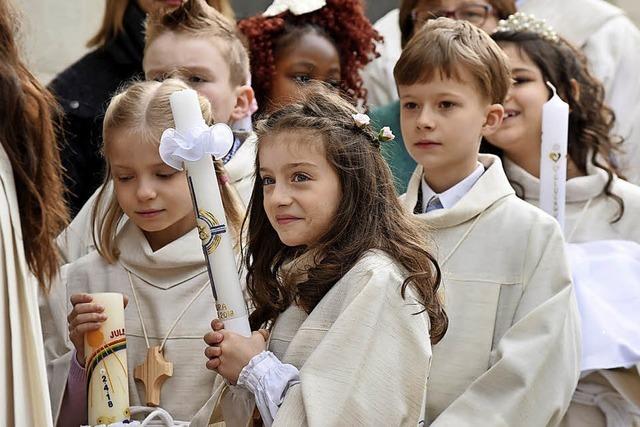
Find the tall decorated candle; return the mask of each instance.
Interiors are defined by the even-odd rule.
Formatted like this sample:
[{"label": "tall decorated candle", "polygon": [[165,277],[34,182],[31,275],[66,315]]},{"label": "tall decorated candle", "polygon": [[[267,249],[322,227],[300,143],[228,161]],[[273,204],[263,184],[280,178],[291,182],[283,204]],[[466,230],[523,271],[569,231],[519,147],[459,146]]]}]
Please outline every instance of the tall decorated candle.
[{"label": "tall decorated candle", "polygon": [[569,106],[557,94],[554,86],[547,82],[553,93],[551,99],[543,105],[542,120],[542,134],[540,168],[540,208],[554,217],[564,229],[566,179],[569,112]]},{"label": "tall decorated candle", "polygon": [[248,320],[248,314],[239,280],[232,240],[228,228],[212,157],[220,159],[229,152],[233,144],[234,138],[232,131],[226,124],[218,124],[208,127],[204,121],[196,91],[188,89],[171,94],[170,101],[176,129],[166,129],[161,139],[160,155],[164,162],[178,170],[186,169],[190,189],[199,233],[215,300],[218,316],[224,323],[226,329],[232,330],[246,336],[250,336],[251,332]]},{"label": "tall decorated candle", "polygon": [[85,360],[88,382],[88,419],[89,425],[107,424],[130,420],[129,396],[124,307],[122,294],[116,293],[97,293],[91,295],[94,303],[104,306],[107,319],[98,330],[87,333],[84,340]]}]

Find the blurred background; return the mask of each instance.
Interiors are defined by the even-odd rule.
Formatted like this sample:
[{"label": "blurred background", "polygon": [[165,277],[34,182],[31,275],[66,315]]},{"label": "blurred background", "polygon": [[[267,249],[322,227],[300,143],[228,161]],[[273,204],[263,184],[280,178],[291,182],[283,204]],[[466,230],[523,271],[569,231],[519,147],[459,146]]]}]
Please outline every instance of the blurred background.
[{"label": "blurred background", "polygon": [[[85,44],[100,26],[105,0],[13,0],[23,14],[20,39],[28,64],[43,83],[47,83],[59,72],[75,61],[87,51]],[[232,0],[231,2],[238,18],[242,18],[264,11],[272,0]],[[367,15],[374,22],[388,11],[400,5],[398,0],[372,0],[366,2]],[[611,0],[610,2],[624,9],[636,24],[640,23],[640,0]]]}]

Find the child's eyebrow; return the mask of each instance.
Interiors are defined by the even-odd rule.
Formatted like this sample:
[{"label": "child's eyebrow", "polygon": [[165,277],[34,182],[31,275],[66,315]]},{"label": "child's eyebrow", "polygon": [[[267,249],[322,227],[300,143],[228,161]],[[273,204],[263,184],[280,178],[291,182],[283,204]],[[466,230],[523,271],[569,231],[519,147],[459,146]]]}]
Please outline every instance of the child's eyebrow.
[{"label": "child's eyebrow", "polygon": [[310,162],[297,162],[295,163],[290,163],[285,166],[290,169],[296,168],[302,166],[307,166],[315,168],[319,167],[315,164]]}]

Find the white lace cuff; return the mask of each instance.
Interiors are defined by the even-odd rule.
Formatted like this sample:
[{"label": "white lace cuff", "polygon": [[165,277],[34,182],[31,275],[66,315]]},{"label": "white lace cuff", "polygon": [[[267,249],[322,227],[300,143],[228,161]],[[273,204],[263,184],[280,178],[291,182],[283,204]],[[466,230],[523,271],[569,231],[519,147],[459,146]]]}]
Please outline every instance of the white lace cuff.
[{"label": "white lace cuff", "polygon": [[300,382],[298,369],[291,365],[282,363],[272,352],[264,351],[253,357],[240,373],[237,384],[249,390],[254,394],[257,408],[260,412],[263,421],[266,426],[271,426],[279,408],[283,401],[289,387]]}]

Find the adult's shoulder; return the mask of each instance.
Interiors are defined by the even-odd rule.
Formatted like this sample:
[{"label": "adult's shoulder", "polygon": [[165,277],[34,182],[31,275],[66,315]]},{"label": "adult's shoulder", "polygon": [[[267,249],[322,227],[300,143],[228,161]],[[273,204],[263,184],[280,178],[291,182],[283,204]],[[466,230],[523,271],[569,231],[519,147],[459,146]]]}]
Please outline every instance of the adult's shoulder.
[{"label": "adult's shoulder", "polygon": [[136,74],[137,70],[122,64],[117,64],[105,49],[96,49],[86,54],[55,77],[53,81],[49,84],[49,88],[54,94],[62,106],[65,112],[81,116],[93,117],[103,110],[107,101],[124,81]]}]

